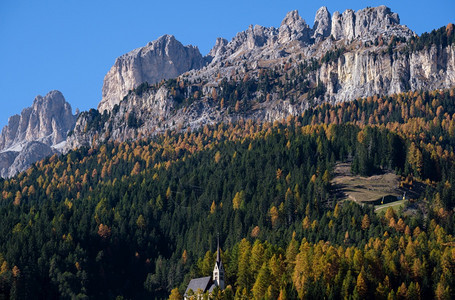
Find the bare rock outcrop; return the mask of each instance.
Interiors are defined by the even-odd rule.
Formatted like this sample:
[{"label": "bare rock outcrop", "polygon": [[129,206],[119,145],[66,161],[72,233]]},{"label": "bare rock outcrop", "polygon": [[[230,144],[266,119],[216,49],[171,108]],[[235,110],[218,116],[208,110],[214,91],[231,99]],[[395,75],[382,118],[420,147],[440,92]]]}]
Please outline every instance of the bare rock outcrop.
[{"label": "bare rock outcrop", "polygon": [[7,151],[5,152],[0,152],[0,177],[4,178],[9,177],[9,171],[10,167],[14,162],[19,153],[20,152],[11,151]]},{"label": "bare rock outcrop", "polygon": [[149,43],[144,47],[136,49],[117,58],[115,63],[105,77],[102,89],[102,99],[98,106],[98,110],[102,113],[105,110],[110,111],[116,103],[117,105],[129,91],[144,82],[155,83],[165,79],[173,78],[187,71],[200,68],[204,66],[205,62],[197,47],[190,46],[184,46],[171,35],[165,35],[154,41]]},{"label": "bare rock outcrop", "polygon": [[1,158],[0,171],[0,176],[13,176],[18,172],[22,171],[32,163],[51,154],[50,147],[59,148],[65,142],[69,131],[73,129],[76,121],[76,116],[72,114],[72,110],[70,104],[66,102],[61,92],[55,90],[50,92],[45,97],[37,96],[34,101],[32,106],[24,109],[21,114],[10,117],[8,125],[3,128],[0,135],[0,154]]},{"label": "bare rock outcrop", "polygon": [[375,8],[367,8],[357,11],[355,17],[355,37],[366,36],[370,34],[377,34],[381,30],[386,30],[392,27],[400,24],[400,20],[398,14],[392,12],[388,7],[384,6],[380,6]]},{"label": "bare rock outcrop", "polygon": [[331,32],[331,28],[332,24],[331,20],[331,16],[327,8],[327,7],[324,6],[319,9],[316,13],[313,29],[313,38],[317,41],[323,40],[329,36]]},{"label": "bare rock outcrop", "polygon": [[348,9],[341,14],[338,12],[334,13],[332,18],[331,35],[337,40],[344,38],[350,40],[354,38],[355,34],[355,14],[353,10]]},{"label": "bare rock outcrop", "polygon": [[38,161],[55,153],[59,152],[48,145],[44,143],[36,141],[32,141],[25,144],[23,149],[18,154],[15,158],[4,177],[11,177],[20,172],[25,170],[32,164]]},{"label": "bare rock outcrop", "polygon": [[283,20],[279,28],[278,40],[282,45],[291,41],[297,40],[301,41],[305,43],[310,43],[310,38],[311,30],[304,20],[300,16],[297,10],[289,12]]},{"label": "bare rock outcrop", "polygon": [[400,25],[400,20],[398,14],[392,12],[391,9],[385,6],[380,6],[378,7],[371,7],[359,10],[356,12],[348,9],[341,14],[338,12],[334,12],[331,22],[331,36],[336,40],[345,39],[349,41],[354,39],[358,39],[362,41],[369,41],[373,40],[382,34],[389,35],[389,36],[394,35],[398,37],[406,37],[412,35],[412,31],[405,26]]},{"label": "bare rock outcrop", "polygon": [[64,141],[69,130],[73,128],[75,121],[75,117],[72,113],[71,105],[66,102],[61,92],[55,90],[48,93],[45,97],[37,96],[34,101],[32,106],[24,109],[21,114],[10,117],[8,125],[4,127],[0,135],[0,151],[10,148],[18,147],[25,142],[36,141],[40,141],[48,145],[54,145]]},{"label": "bare rock outcrop", "polygon": [[221,38],[220,37],[216,39],[216,42],[214,46],[210,51],[208,54],[208,56],[211,60],[215,60],[221,56],[226,50],[226,46],[228,43],[227,39]]}]

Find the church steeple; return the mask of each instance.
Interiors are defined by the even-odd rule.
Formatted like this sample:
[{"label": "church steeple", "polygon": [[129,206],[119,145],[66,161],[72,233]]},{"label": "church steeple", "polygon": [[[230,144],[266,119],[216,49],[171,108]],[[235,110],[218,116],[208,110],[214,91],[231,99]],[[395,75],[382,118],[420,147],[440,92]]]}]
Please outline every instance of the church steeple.
[{"label": "church steeple", "polygon": [[219,242],[219,237],[218,235],[217,242],[217,257],[216,261],[217,263],[221,263],[220,251]]},{"label": "church steeple", "polygon": [[217,257],[213,272],[213,278],[214,284],[223,290],[225,287],[224,280],[224,276],[225,274],[223,265],[221,259],[221,252],[219,244],[219,238],[218,236],[217,245]]}]

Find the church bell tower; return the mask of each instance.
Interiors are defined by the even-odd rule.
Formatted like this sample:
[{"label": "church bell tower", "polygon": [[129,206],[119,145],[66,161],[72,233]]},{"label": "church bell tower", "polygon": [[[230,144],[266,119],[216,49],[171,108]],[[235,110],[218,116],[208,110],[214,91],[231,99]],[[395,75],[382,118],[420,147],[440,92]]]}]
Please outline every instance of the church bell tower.
[{"label": "church bell tower", "polygon": [[224,277],[225,277],[225,273],[223,265],[221,259],[219,243],[219,239],[218,237],[217,252],[217,257],[213,272],[213,279],[215,286],[217,286],[222,290],[224,290],[225,286]]}]

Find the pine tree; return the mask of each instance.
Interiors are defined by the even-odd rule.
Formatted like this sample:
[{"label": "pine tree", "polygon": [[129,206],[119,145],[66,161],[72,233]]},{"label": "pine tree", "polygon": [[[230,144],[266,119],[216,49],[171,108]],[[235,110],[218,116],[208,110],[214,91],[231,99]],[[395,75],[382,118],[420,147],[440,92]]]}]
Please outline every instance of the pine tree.
[{"label": "pine tree", "polygon": [[254,283],[253,290],[253,294],[256,299],[261,299],[264,297],[268,287],[270,279],[270,271],[268,268],[267,263],[264,262],[256,278],[256,282]]}]

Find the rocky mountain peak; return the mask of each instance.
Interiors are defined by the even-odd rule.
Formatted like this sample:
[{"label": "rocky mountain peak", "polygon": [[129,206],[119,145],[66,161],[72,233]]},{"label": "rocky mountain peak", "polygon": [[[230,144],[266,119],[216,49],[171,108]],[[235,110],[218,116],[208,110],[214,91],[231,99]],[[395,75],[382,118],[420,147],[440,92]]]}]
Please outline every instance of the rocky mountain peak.
[{"label": "rocky mountain peak", "polygon": [[208,54],[208,56],[209,56],[215,59],[217,57],[223,54],[226,50],[226,48],[225,48],[228,43],[229,42],[225,39],[220,37],[219,36],[216,40],[214,47],[212,48]]},{"label": "rocky mountain peak", "polygon": [[174,35],[165,34],[154,41],[148,43],[145,47],[137,49],[136,48],[137,52],[133,51],[130,53],[125,54],[126,56],[131,55],[136,55],[140,52],[143,53],[151,51],[155,51],[157,54],[170,57],[177,54],[173,52],[183,47],[188,51],[195,51],[199,52],[198,48],[194,46],[190,45],[184,46],[177,40]]},{"label": "rocky mountain peak", "polygon": [[392,26],[400,24],[400,20],[398,14],[391,12],[391,9],[383,5],[378,7],[362,9],[356,12],[355,17],[355,36],[358,37],[365,36],[373,32],[380,30],[386,30]]},{"label": "rocky mountain peak", "polygon": [[37,95],[34,100],[32,107],[32,108],[37,109],[38,109],[44,105],[57,105],[57,106],[61,105],[65,105],[66,102],[63,95],[60,91],[56,90],[53,90],[47,93],[44,98],[40,95]]},{"label": "rocky mountain peak", "polygon": [[155,83],[165,79],[173,78],[187,71],[194,69],[198,69],[206,64],[198,48],[190,45],[184,46],[171,35],[164,35],[154,41],[149,43],[144,47],[136,49],[117,58],[114,64],[105,77],[102,90],[102,99],[98,106],[98,111],[111,110],[115,104],[118,104],[129,91],[144,82]]},{"label": "rocky mountain peak", "polygon": [[173,35],[170,35],[166,34],[162,36],[161,36],[156,40],[148,43],[143,49],[140,48],[136,50],[141,50],[143,51],[147,49],[148,50],[167,51],[174,46],[178,42]]},{"label": "rocky mountain peak", "polygon": [[[37,157],[42,158],[52,152],[50,149],[65,141],[69,131],[73,129],[76,121],[76,116],[72,114],[71,104],[67,103],[61,92],[55,90],[50,92],[43,97],[39,95],[34,100],[32,106],[24,109],[20,115],[15,115],[9,118],[8,125],[3,128],[0,135],[0,158],[5,157],[9,158],[0,166],[0,176],[11,176],[21,171],[31,163],[35,162]],[[31,159],[24,161],[24,156]],[[33,142],[33,147],[27,146]],[[30,151],[37,152],[29,155]]]},{"label": "rocky mountain peak", "polygon": [[331,16],[327,8],[327,7],[324,6],[319,9],[316,13],[313,29],[313,36],[316,40],[323,39],[324,39],[330,35],[331,31]]},{"label": "rocky mountain peak", "polygon": [[16,146],[25,142],[34,141],[38,140],[48,145],[53,145],[65,140],[68,131],[71,130],[75,123],[75,116],[73,116],[70,104],[66,102],[61,92],[57,91],[52,91],[43,97],[39,95],[35,98],[32,106],[23,110],[20,115],[12,116],[9,120],[8,125],[4,127],[0,135],[0,150],[4,150]]},{"label": "rocky mountain peak", "polygon": [[279,32],[278,41],[283,44],[293,40],[299,40],[305,42],[309,42],[309,34],[311,30],[304,20],[300,16],[297,10],[293,10],[288,13],[283,20],[279,28]]},{"label": "rocky mountain peak", "polygon": [[[71,129],[74,124],[75,118],[72,113],[71,105],[66,101],[62,93],[57,90],[51,91],[43,97],[39,95],[35,98],[32,107],[31,121],[29,121],[29,125],[33,125],[33,118],[36,116],[39,123],[38,125],[42,135],[43,128],[46,133],[51,131],[55,134],[55,128],[64,135],[63,140],[66,136],[66,132]],[[55,137],[47,144],[54,144],[61,141],[61,137]],[[51,129],[45,119],[51,119],[54,124],[56,127]],[[29,139],[34,140],[35,135],[32,132]]]},{"label": "rocky mountain peak", "polygon": [[349,9],[340,14],[339,12],[335,12],[332,17],[331,28],[331,35],[337,40],[344,39],[348,40],[359,39],[362,41],[372,40],[381,34],[392,35],[403,37],[409,37],[414,33],[405,26],[400,25],[400,20],[398,14],[392,12],[390,8],[383,5],[376,7],[369,7],[355,12]]},{"label": "rocky mountain peak", "polygon": [[[309,51],[314,53],[318,51],[319,42],[327,40],[330,35],[337,41],[343,40],[343,43],[349,43],[355,39],[362,42],[373,41],[380,35],[387,39],[393,36],[409,38],[413,33],[407,27],[399,25],[399,17],[386,6],[367,8],[356,12],[348,9],[341,14],[336,11],[332,17],[326,6],[322,7],[317,11],[313,28],[309,27],[296,10],[287,13],[279,28],[250,25],[247,30],[237,33],[230,42],[221,38],[217,39],[215,45],[204,59],[196,47],[190,46],[184,46],[171,35],[165,35],[141,48],[136,49],[117,58],[114,64],[105,77],[102,90],[102,99],[98,106],[98,111],[111,110],[117,104],[133,89],[145,82],[152,84],[165,79],[174,78],[190,70],[192,74],[200,74],[198,70],[207,65],[206,74],[219,73],[216,69],[228,62],[235,65],[243,60],[277,59],[285,55],[284,47],[296,52],[300,47],[303,52]],[[321,51],[325,51],[331,47],[332,43],[328,42]]]},{"label": "rocky mountain peak", "polygon": [[156,45],[163,43],[167,43],[171,41],[176,41],[175,36],[170,34],[165,34],[159,37],[154,41],[149,42],[147,45],[147,46],[151,46]]}]

